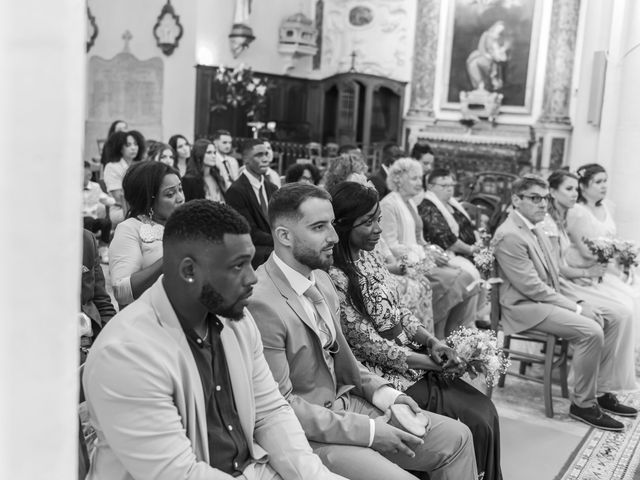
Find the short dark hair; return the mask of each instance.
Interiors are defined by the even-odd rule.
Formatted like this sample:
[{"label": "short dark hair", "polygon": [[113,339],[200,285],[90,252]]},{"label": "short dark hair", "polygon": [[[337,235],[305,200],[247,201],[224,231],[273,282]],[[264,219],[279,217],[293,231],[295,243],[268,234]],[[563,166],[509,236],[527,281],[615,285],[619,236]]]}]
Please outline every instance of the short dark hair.
[{"label": "short dark hair", "polygon": [[317,186],[304,183],[290,183],[283,186],[272,195],[268,206],[269,222],[272,228],[274,227],[276,220],[282,217],[291,217],[300,218],[299,208],[302,203],[311,198],[316,198],[331,201],[331,196],[327,191]]},{"label": "short dark hair", "polygon": [[223,203],[202,199],[194,199],[178,207],[169,217],[164,227],[163,242],[165,246],[173,242],[186,241],[207,241],[215,243],[222,243],[225,234],[241,235],[250,233],[250,228],[245,218],[231,207]]},{"label": "short dark hair", "polygon": [[242,146],[242,153],[243,157],[249,154],[252,149],[256,146],[263,146],[265,142],[259,139],[249,139],[244,142]]},{"label": "short dark hair", "polygon": [[439,178],[450,177],[454,177],[453,176],[452,172],[448,169],[444,168],[436,168],[429,174],[428,179],[428,184],[433,184],[434,181]]},{"label": "short dark hair", "polygon": [[433,152],[429,144],[425,143],[416,142],[413,147],[411,151],[410,156],[415,159],[419,161],[423,154],[429,154],[433,155]]},{"label": "short dark hair", "polygon": [[146,215],[152,206],[162,184],[165,175],[174,174],[180,178],[179,172],[174,168],[160,162],[146,161],[148,162],[139,162],[131,165],[124,176],[122,184],[125,199],[129,206],[129,210],[127,214],[127,218],[136,217],[139,215]]},{"label": "short dark hair", "polygon": [[519,195],[528,190],[534,186],[538,186],[542,188],[548,188],[548,183],[541,177],[537,175],[533,174],[526,174],[514,181],[511,188],[512,194]]},{"label": "short dark hair", "polygon": [[296,163],[289,166],[286,171],[285,176],[285,183],[291,183],[298,182],[302,176],[305,170],[309,171],[311,175],[314,186],[320,181],[320,174],[318,169],[311,163]]},{"label": "short dark hair", "polygon": [[138,152],[133,161],[136,162],[142,159],[146,148],[146,144],[144,136],[138,130],[133,130],[129,131],[122,131],[114,132],[107,140],[104,146],[106,153],[108,162],[119,162],[122,157],[122,148],[126,145],[128,136],[133,137],[138,146]]},{"label": "short dark hair", "polygon": [[221,129],[217,130],[216,130],[213,135],[213,140],[217,140],[222,136],[228,136],[232,137],[231,133],[227,130]]}]

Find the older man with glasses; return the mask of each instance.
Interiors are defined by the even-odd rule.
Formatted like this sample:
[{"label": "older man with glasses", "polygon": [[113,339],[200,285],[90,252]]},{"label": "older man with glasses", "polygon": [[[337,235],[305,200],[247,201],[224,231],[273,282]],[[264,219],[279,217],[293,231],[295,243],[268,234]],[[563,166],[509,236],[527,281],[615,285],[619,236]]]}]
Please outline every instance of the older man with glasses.
[{"label": "older man with glasses", "polygon": [[537,225],[546,216],[549,191],[547,182],[536,175],[528,174],[517,180],[512,187],[512,201],[514,209],[496,232],[493,240],[499,275],[504,281],[500,286],[500,302],[503,314],[503,327],[506,334],[518,333],[531,329],[554,334],[568,340],[574,347],[573,362],[575,382],[570,409],[570,416],[594,427],[618,432],[624,429],[624,424],[606,414],[603,410],[618,415],[628,416],[636,413],[633,408],[620,404],[608,389],[609,374],[614,367],[616,348],[620,341],[621,328],[616,317],[602,313],[581,299],[571,287],[560,283],[558,261],[544,232]]}]

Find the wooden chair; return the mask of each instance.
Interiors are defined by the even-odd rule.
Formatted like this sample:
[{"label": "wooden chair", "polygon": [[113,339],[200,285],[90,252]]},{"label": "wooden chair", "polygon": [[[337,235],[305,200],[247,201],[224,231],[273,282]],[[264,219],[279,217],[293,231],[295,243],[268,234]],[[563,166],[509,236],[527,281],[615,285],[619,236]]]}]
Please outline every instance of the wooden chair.
[{"label": "wooden chair", "polygon": [[[503,350],[506,356],[513,362],[519,362],[518,372],[509,371],[505,374],[501,375],[498,381],[498,387],[505,387],[506,374],[543,384],[543,392],[546,416],[550,418],[554,417],[552,395],[552,376],[555,369],[559,370],[561,394],[563,398],[568,398],[567,371],[568,347],[570,342],[554,335],[532,329],[516,334],[504,335],[504,343]],[[501,315],[501,308],[499,300],[499,285],[494,285],[491,294],[491,320],[492,328],[497,332],[500,327]],[[539,354],[526,352],[511,347],[513,341],[529,342],[542,347]],[[527,368],[533,364],[540,364],[544,366],[544,374],[542,379],[526,373]]]}]

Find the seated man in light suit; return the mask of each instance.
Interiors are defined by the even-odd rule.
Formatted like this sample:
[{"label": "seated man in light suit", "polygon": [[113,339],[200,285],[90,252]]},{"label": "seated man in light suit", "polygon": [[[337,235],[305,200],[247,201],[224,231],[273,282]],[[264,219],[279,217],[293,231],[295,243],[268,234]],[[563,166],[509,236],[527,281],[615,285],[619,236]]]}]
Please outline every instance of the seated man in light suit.
[{"label": "seated man in light suit", "polygon": [[500,303],[502,307],[502,322],[505,333],[510,334],[532,329],[557,335],[570,341],[574,348],[572,365],[575,375],[574,392],[570,409],[570,416],[597,428],[616,431],[623,430],[624,425],[601,410],[627,416],[634,413],[635,409],[619,404],[614,396],[607,391],[607,371],[612,368],[620,333],[619,317],[599,311],[579,298],[569,285],[561,287],[557,262],[548,239],[543,231],[535,225],[545,217],[549,192],[547,182],[536,175],[528,174],[516,181],[512,187],[512,202],[514,209],[496,232],[493,240],[499,275],[504,281],[500,286]]},{"label": "seated man in light suit", "polygon": [[[269,214],[275,248],[274,252],[257,271],[258,282],[249,307],[263,338],[266,358],[282,393],[293,407],[314,450],[331,470],[352,479],[363,480],[415,479],[406,469],[430,473],[431,479],[472,480],[477,476],[473,444],[469,429],[460,422],[424,411],[430,421],[426,436],[420,438],[389,425],[382,413],[395,403],[405,403],[416,412],[421,411],[412,399],[389,386],[381,377],[371,373],[356,360],[343,335],[339,321],[339,297],[326,271],[332,264],[332,247],[339,240],[332,224],[334,216],[329,194],[323,189],[310,184],[295,183],[285,185],[273,196],[269,206]],[[450,362],[456,362],[455,353],[447,351]]]},{"label": "seated man in light suit", "polygon": [[252,317],[245,308],[256,280],[251,261],[254,251],[246,221],[229,206],[205,200],[194,200],[177,209],[166,223],[164,233],[164,275],[136,301],[113,318],[101,334],[89,354],[83,379],[90,418],[98,439],[88,479],[134,479],[165,480],[188,479],[342,479],[329,471],[312,451],[294,412],[279,392],[264,357],[260,336]]}]

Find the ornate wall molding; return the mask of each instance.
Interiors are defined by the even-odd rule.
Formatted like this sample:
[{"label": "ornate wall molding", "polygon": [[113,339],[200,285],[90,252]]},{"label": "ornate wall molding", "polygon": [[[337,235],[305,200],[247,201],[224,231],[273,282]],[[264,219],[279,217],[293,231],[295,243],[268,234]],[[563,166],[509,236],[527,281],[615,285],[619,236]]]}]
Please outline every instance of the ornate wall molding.
[{"label": "ornate wall molding", "polygon": [[440,23],[441,0],[417,0],[416,22],[411,86],[411,98],[409,116],[419,116],[434,117],[434,91],[436,75],[438,39]]},{"label": "ornate wall molding", "polygon": [[550,34],[546,64],[542,112],[538,122],[543,123],[549,123],[570,124],[569,111],[571,95],[571,86],[574,63],[576,40],[580,8],[580,0],[554,0],[551,19]]}]

